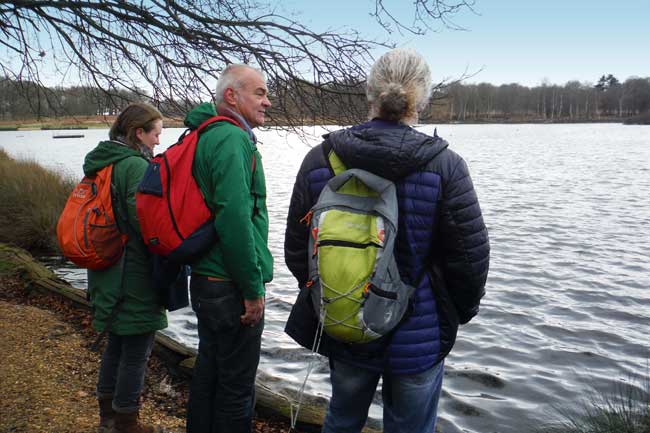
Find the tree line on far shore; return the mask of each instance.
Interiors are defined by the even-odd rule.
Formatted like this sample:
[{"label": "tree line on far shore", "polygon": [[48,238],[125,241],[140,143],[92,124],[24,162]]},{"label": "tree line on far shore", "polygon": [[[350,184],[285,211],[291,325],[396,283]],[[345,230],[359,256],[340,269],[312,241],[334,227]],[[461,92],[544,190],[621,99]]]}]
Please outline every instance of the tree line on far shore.
[{"label": "tree line on far shore", "polygon": [[[520,121],[567,122],[620,120],[628,118],[650,116],[650,78],[631,77],[622,82],[611,74],[602,76],[595,84],[571,81],[562,86],[546,82],[534,87],[527,87],[516,83],[497,86],[489,83],[467,84],[460,81],[436,85],[430,105],[420,114],[422,123],[445,122],[516,122]],[[186,101],[171,103],[161,103],[143,96],[144,92],[124,91],[108,94],[98,88],[89,86],[45,87],[32,82],[16,81],[5,77],[0,79],[0,121],[15,121],[72,116],[113,116],[130,101],[146,101],[154,104],[168,117],[182,117],[184,113],[177,107],[189,107],[201,101]],[[345,124],[349,117],[339,114],[340,101],[329,101],[330,92],[323,92],[305,85],[299,95],[286,94],[296,87],[270,81],[272,101],[276,103],[269,113],[273,124],[297,126],[297,124],[334,123]],[[347,95],[348,107],[355,111],[364,111],[366,104],[363,86],[341,85],[341,92]]]},{"label": "tree line on far shore", "polygon": [[96,87],[87,86],[53,87],[46,87],[30,81],[19,81],[10,79],[6,77],[0,77],[0,120],[6,121],[34,120],[39,121],[45,118],[55,118],[73,116],[110,116],[115,115],[130,102],[147,100],[139,94],[131,91],[125,90],[108,93]]},{"label": "tree line on far shore", "polygon": [[472,84],[454,83],[442,90],[443,104],[434,111],[434,119],[446,118],[452,121],[469,121],[532,120],[554,122],[599,121],[597,120],[622,119],[642,115],[650,111],[650,78],[631,77],[622,82],[612,75],[602,75],[595,84],[570,81],[563,86],[552,84],[545,81],[540,86],[528,87],[514,83],[497,86],[488,83]]}]

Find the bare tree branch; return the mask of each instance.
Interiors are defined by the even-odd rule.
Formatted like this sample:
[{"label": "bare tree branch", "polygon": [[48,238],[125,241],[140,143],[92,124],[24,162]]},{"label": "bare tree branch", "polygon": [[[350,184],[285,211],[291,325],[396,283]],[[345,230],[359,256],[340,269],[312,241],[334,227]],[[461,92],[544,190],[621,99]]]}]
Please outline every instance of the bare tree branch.
[{"label": "bare tree branch", "polygon": [[[418,35],[422,35],[429,31],[438,32],[439,28],[433,26],[432,23],[440,23],[443,27],[454,30],[465,30],[465,28],[454,23],[452,19],[457,13],[464,9],[476,14],[474,8],[475,0],[462,0],[458,1],[440,0],[415,0],[412,2],[414,9],[414,14],[410,16],[411,22],[407,24],[402,17],[398,17],[393,10],[393,8],[387,7],[384,0],[375,0],[375,11],[371,15],[390,33],[397,31],[400,33],[409,33]],[[401,11],[404,6],[400,5]]]},{"label": "bare tree branch", "polygon": [[[375,49],[388,45],[367,39],[354,30],[343,32],[318,32],[263,5],[250,0],[158,0],[136,1],[114,0],[0,0],[0,68],[7,77],[16,80],[27,80],[40,85],[51,83],[51,76],[99,88],[109,100],[119,106],[127,96],[148,99],[180,114],[198,101],[212,99],[216,80],[225,66],[231,63],[248,63],[263,69],[273,91],[274,107],[269,114],[272,120],[293,127],[336,113],[338,123],[353,123],[365,117],[366,105],[357,101],[363,94],[363,83]],[[449,18],[462,8],[471,8],[474,1],[416,0],[413,32],[421,33],[428,20],[437,20],[449,26]],[[375,15],[380,22],[389,22],[403,30],[408,29],[389,13],[382,0],[377,0]]]}]

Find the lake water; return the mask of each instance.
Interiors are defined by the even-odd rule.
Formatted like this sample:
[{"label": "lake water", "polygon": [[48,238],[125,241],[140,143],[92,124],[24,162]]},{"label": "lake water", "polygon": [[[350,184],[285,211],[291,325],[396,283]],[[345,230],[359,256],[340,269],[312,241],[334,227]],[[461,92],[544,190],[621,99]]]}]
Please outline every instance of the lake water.
[{"label": "lake water", "polygon": [[[648,375],[650,350],[650,127],[609,124],[579,124],[571,125],[441,125],[437,131],[468,161],[490,234],[492,249],[491,269],[479,316],[460,329],[456,345],[448,359],[439,411],[439,427],[444,433],[465,432],[531,432],[542,424],[559,419],[558,408],[580,407],[583,400],[596,392],[615,392],[619,384],[638,383],[639,376]],[[283,261],[284,224],[295,175],[308,148],[318,142],[323,128],[308,128],[306,143],[296,135],[269,130],[258,132],[269,192],[270,244],[275,260],[275,278],[267,288],[267,312],[260,371],[274,377],[275,390],[285,394],[300,387],[310,355],[282,333],[297,288]],[[87,130],[83,139],[52,139],[52,131],[0,132],[0,146],[14,157],[34,159],[47,166],[80,178],[84,155],[108,134],[106,130]],[[168,334],[192,347],[197,345],[195,318],[190,310],[172,313]],[[307,387],[308,394],[329,397],[327,361],[319,357]],[[64,268],[57,270],[78,287],[85,286],[85,271]],[[164,129],[160,150],[173,143],[182,130]],[[376,403],[371,410],[371,419],[381,419],[381,407]],[[431,134],[433,126],[420,128]]]}]

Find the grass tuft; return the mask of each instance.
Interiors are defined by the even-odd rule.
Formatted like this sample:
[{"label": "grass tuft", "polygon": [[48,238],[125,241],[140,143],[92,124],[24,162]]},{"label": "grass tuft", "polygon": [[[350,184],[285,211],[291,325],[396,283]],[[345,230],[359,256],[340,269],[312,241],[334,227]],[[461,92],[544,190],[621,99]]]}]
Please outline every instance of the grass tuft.
[{"label": "grass tuft", "polygon": [[63,177],[58,173],[44,168],[35,162],[27,160],[15,160],[9,157],[6,152],[0,149],[0,215],[0,241],[13,244],[34,253],[56,254],[60,253],[56,237],[56,223],[66,201],[76,182],[70,178]]},{"label": "grass tuft", "polygon": [[586,397],[579,412],[564,410],[557,410],[562,418],[562,422],[539,431],[539,433],[650,433],[650,377],[647,373],[642,379],[619,383],[610,394],[600,394],[593,390],[590,396]]}]

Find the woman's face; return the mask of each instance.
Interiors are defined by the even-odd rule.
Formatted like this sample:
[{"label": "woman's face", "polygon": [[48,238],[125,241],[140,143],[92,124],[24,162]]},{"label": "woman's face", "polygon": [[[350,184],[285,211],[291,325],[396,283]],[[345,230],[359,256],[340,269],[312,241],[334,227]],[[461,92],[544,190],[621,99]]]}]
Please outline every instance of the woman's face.
[{"label": "woman's face", "polygon": [[147,132],[142,128],[136,128],[136,136],[139,141],[146,146],[153,152],[155,146],[160,143],[159,137],[162,131],[163,124],[161,119],[155,121],[151,130]]}]

